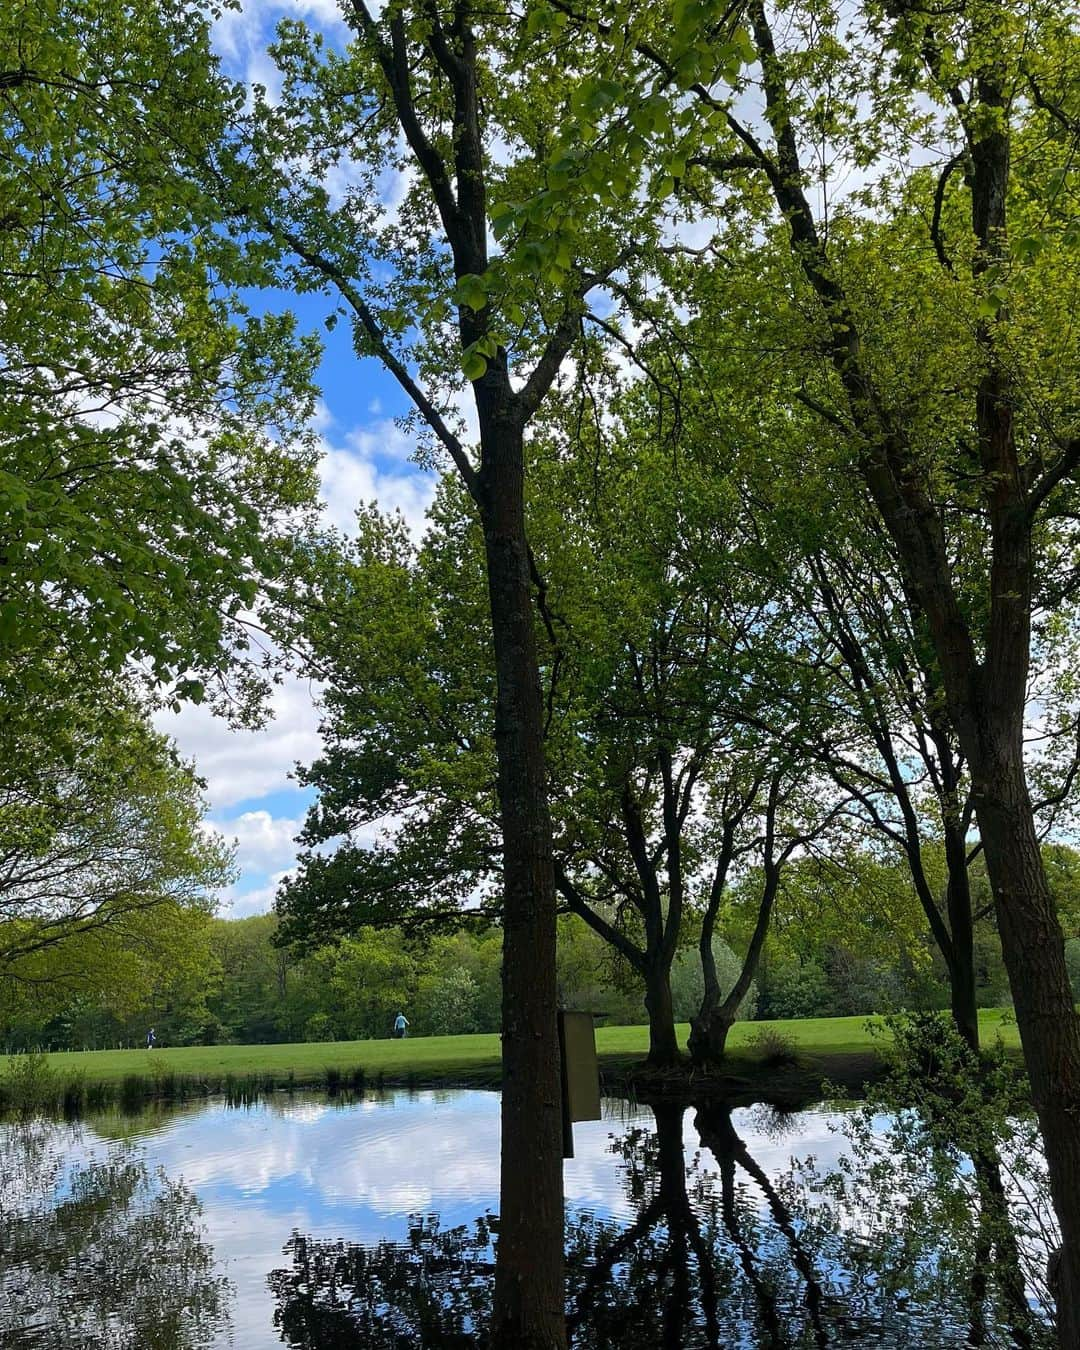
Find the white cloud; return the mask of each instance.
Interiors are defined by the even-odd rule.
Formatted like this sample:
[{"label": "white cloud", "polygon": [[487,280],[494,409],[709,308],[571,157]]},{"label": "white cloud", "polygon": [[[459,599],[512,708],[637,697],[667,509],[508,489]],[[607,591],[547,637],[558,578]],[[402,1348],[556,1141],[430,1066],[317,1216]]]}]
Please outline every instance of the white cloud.
[{"label": "white cloud", "polygon": [[154,718],[158,729],[174,737],[182,755],[195,761],[197,771],[206,779],[211,810],[217,812],[243,801],[254,801],[275,792],[296,787],[289,776],[297,762],[307,764],[320,754],[321,742],[318,731],[318,714],[313,702],[318,692],[310,683],[289,676],[272,690],[270,701],[273,720],[257,731],[232,730],[205,706],[185,705],[179,713],[161,712]]},{"label": "white cloud", "polygon": [[389,418],[367,426],[355,428],[346,435],[344,446],[335,446],[324,440],[324,456],[320,466],[320,491],[327,521],[348,534],[355,533],[355,514],[358,506],[376,500],[383,511],[400,510],[413,536],[419,538],[425,526],[425,514],[433,499],[437,480],[433,473],[423,471],[407,462],[416,447],[412,438]]},{"label": "white cloud", "polygon": [[[234,916],[265,911],[272,903],[278,880],[295,865],[294,837],[301,825],[294,813],[278,814],[262,802],[273,794],[297,790],[293,774],[296,764],[309,764],[321,754],[317,685],[288,674],[269,694],[270,720],[256,731],[234,730],[205,706],[186,705],[177,713],[163,711],[154,718],[159,729],[175,739],[181,754],[192,761],[206,782],[211,812],[210,826],[228,839],[237,839],[241,881],[222,897]],[[337,446],[324,439],[321,490],[327,520],[348,534],[355,530],[355,510],[362,503],[376,501],[384,511],[400,510],[413,534],[420,537],[438,477],[408,463],[415,442],[392,419],[382,418],[344,433]],[[335,426],[331,412],[323,403],[317,413],[317,425],[324,435]],[[227,811],[243,802],[252,808],[232,817]],[[374,827],[361,842],[372,843],[378,831]]]},{"label": "white cloud", "polygon": [[[280,883],[296,871],[297,855],[296,837],[302,828],[303,819],[276,815],[265,809],[255,809],[232,818],[207,820],[202,827],[236,844],[236,860],[240,870],[240,881],[221,892],[219,899],[222,910],[230,919],[268,912],[272,908]],[[401,822],[399,817],[387,816],[378,821],[367,824],[353,832],[351,841],[359,847],[372,848]],[[315,846],[315,852],[332,852],[336,845],[331,842]]]},{"label": "white cloud", "polygon": [[272,908],[279,886],[296,869],[289,867],[273,873],[263,885],[248,889],[241,889],[242,885],[227,888],[220,896],[221,908],[223,916],[231,919],[238,919],[268,912]]},{"label": "white cloud", "polygon": [[231,819],[206,821],[206,827],[236,846],[236,860],[242,870],[269,872],[284,865],[293,865],[296,849],[295,839],[303,824],[302,819],[273,816],[268,810],[259,809],[245,812]]},{"label": "white cloud", "polygon": [[346,447],[361,458],[368,460],[374,460],[379,457],[408,462],[416,449],[416,439],[392,419],[384,418],[367,426],[355,427],[344,436]]},{"label": "white cloud", "polygon": [[213,37],[218,52],[227,60],[239,63],[272,39],[277,24],[284,18],[307,20],[315,27],[330,35],[345,34],[346,28],[339,0],[246,0],[237,9],[225,9],[214,24]]}]

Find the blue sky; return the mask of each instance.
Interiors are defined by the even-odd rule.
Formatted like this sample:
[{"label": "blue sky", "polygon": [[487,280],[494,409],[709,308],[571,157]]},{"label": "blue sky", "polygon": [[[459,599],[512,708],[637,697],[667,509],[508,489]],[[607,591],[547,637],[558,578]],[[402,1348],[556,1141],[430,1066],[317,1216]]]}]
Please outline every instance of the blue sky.
[{"label": "blue sky", "polygon": [[[239,917],[269,909],[278,883],[295,863],[294,839],[312,796],[290,779],[296,762],[308,763],[319,754],[317,689],[289,677],[272,695],[273,720],[259,732],[235,732],[203,708],[190,707],[157,720],[207,781],[211,825],[236,843],[240,878],[222,897],[224,913]],[[326,518],[341,529],[350,529],[358,505],[376,500],[383,509],[400,509],[414,530],[419,530],[437,479],[409,460],[416,444],[393,420],[406,411],[403,395],[375,360],[357,361],[346,323],[328,335],[322,322],[331,305],[325,297],[303,296],[288,304],[304,326],[321,334],[325,348],[320,374],[322,401],[316,427],[322,449],[321,492]],[[230,75],[274,89],[274,76],[266,48],[281,17],[302,17],[338,40],[344,33],[336,0],[247,0],[240,11],[227,11],[216,27],[215,42]]]}]

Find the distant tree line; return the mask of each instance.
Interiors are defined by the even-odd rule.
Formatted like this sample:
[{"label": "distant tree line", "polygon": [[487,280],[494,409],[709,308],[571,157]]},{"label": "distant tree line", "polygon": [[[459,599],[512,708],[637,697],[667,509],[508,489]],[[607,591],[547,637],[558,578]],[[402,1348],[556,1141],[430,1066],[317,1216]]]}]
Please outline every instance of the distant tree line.
[{"label": "distant tree line", "polygon": [[[100,978],[88,958],[80,965],[79,942],[69,940],[64,970],[84,970],[81,981],[44,982],[33,995],[7,1001],[0,1012],[0,1048],[89,1049],[141,1044],[151,1024],[161,1045],[346,1040],[387,1037],[397,1011],[406,1011],[413,1035],[454,1035],[499,1031],[502,934],[496,925],[463,927],[451,932],[410,936],[400,928],[362,928],[353,935],[301,954],[283,944],[276,914],[234,919],[212,917],[206,906],[190,908],[168,928],[152,951],[111,953],[111,968],[141,972],[125,982]],[[749,994],[738,1012],[744,1018],[775,1019],[842,1016],[949,1007],[949,978],[940,955],[919,931],[916,903],[903,867],[864,869],[861,877],[832,863],[804,862],[791,870]],[[558,994],[563,1005],[595,1011],[601,1025],[638,1024],[646,1019],[636,970],[578,916],[567,912],[558,921]],[[1056,844],[1045,849],[1067,939],[1066,953],[1076,998],[1080,1001],[1080,852]],[[988,918],[979,925],[974,948],[978,1006],[1001,1007],[1011,1003],[1000,943]],[[701,1004],[702,978],[698,949],[692,939],[675,955],[670,976],[675,1020],[689,1022]],[[713,943],[721,980],[733,984],[742,965],[734,953],[752,916],[755,878],[746,877],[724,936]],[[882,886],[903,900],[906,886],[910,918],[907,934],[872,921],[883,905]],[[986,904],[984,877],[974,887],[981,906]]]}]

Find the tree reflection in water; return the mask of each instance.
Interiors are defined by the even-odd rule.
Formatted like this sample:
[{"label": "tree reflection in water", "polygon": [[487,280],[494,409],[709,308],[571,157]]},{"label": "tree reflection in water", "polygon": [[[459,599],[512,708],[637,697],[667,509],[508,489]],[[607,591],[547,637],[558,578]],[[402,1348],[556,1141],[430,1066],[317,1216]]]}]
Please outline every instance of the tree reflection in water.
[{"label": "tree reflection in water", "polygon": [[0,1132],[0,1344],[9,1350],[195,1350],[217,1344],[229,1321],[229,1282],[214,1273],[214,1250],[205,1240],[198,1200],[182,1183],[172,1182],[126,1150],[113,1150],[104,1158],[72,1162],[63,1155],[72,1140],[61,1138],[55,1125],[36,1120]]},{"label": "tree reflection in water", "polygon": [[[714,1105],[697,1110],[694,1121],[703,1148],[714,1156],[716,1168],[703,1167],[704,1154],[686,1155],[683,1141],[684,1107],[654,1106],[655,1131],[635,1128],[612,1142],[635,1217],[625,1224],[584,1212],[567,1215],[568,1325],[577,1350],[690,1350],[780,1347],[1030,1345],[1045,1343],[1045,1326],[1033,1321],[994,1322],[993,1268],[974,1269],[940,1255],[925,1231],[905,1232],[903,1223],[861,1225],[825,1203],[812,1187],[799,1189],[797,1171],[777,1182],[758,1164],[733,1125],[730,1109]],[[275,1322],[284,1343],[299,1350],[450,1350],[481,1345],[490,1299],[494,1221],[488,1216],[470,1227],[441,1230],[436,1215],[416,1220],[407,1243],[367,1247],[294,1235],[286,1249],[293,1263],[268,1277],[276,1301]],[[896,1195],[877,1195],[883,1209],[896,1205]],[[872,1176],[860,1177],[864,1197],[872,1191]]]}]

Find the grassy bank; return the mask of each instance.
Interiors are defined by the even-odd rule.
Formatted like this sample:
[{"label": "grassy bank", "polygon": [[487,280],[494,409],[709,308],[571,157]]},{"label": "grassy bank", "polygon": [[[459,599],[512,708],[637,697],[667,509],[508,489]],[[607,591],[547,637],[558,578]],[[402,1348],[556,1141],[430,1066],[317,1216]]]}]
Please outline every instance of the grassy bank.
[{"label": "grassy bank", "polygon": [[[240,1096],[281,1088],[357,1089],[378,1084],[493,1086],[498,1083],[500,1046],[497,1034],[368,1041],[178,1047],[55,1053],[44,1058],[39,1092],[45,1100],[74,1109],[119,1099],[134,1104],[154,1098],[180,1098],[219,1092]],[[730,1038],[731,1075],[759,1080],[766,1066],[759,1041],[764,1030],[776,1032],[795,1048],[804,1069],[821,1077],[844,1077],[845,1061],[852,1072],[873,1061],[879,1043],[865,1017],[737,1023]],[[597,1034],[602,1073],[614,1080],[624,1077],[648,1052],[647,1027],[599,1027]],[[1009,1047],[1019,1046],[1015,1025],[996,1009],[979,1014],[984,1043],[990,1044],[999,1034]],[[0,1090],[11,1083],[8,1058],[0,1056]],[[684,1045],[689,1028],[682,1025],[678,1036]]]}]

